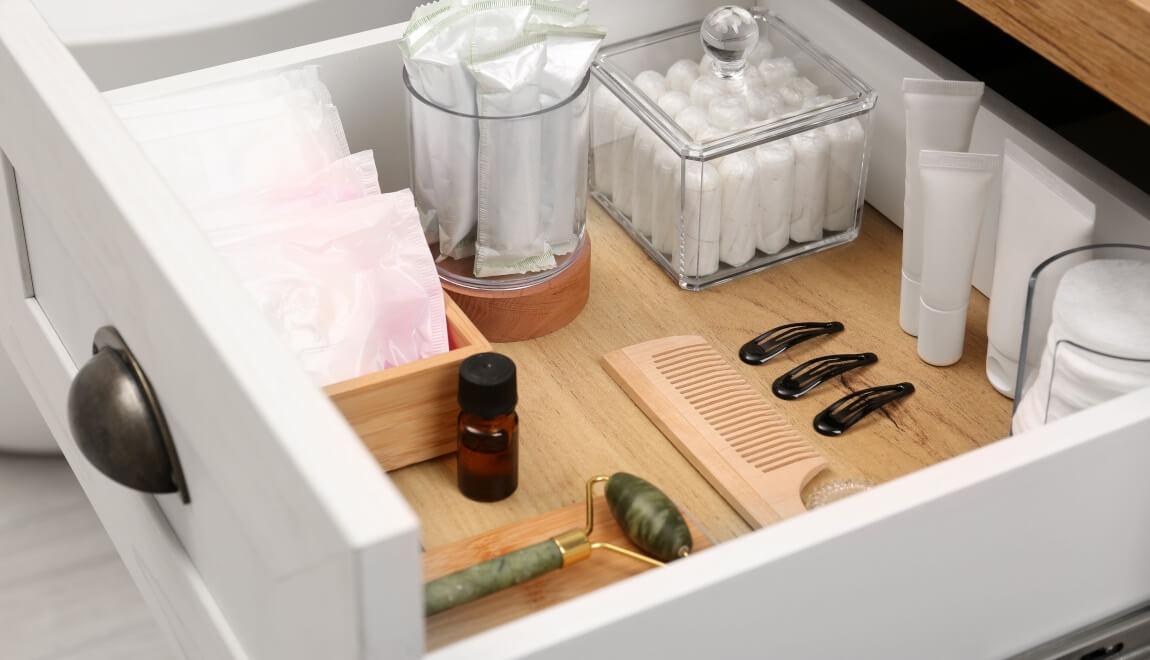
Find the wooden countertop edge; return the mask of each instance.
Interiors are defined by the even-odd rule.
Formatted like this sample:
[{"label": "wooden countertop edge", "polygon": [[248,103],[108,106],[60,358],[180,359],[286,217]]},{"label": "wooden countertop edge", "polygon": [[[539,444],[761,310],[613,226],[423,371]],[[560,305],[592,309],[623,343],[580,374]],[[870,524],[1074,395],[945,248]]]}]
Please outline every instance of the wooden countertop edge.
[{"label": "wooden countertop edge", "polygon": [[1111,2],[1084,2],[1080,0],[1050,0],[1040,3],[1027,3],[1008,0],[958,0],[964,5],[1145,122],[1150,123],[1150,3],[1145,0],[1115,0]]}]

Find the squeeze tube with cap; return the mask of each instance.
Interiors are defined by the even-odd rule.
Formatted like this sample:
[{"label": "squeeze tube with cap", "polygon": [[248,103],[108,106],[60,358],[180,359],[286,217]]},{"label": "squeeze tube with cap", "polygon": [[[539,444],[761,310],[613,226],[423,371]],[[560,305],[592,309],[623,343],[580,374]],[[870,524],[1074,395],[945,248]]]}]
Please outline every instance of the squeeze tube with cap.
[{"label": "squeeze tube with cap", "polygon": [[981,82],[932,80],[905,78],[903,82],[903,96],[906,118],[906,150],[902,269],[900,311],[900,325],[907,334],[916,335],[917,329],[922,263],[922,214],[918,191],[919,181],[917,161],[920,150],[968,151],[975,119],[985,86]]},{"label": "squeeze tube with cap", "polygon": [[827,205],[827,187],[830,158],[830,147],[829,140],[821,130],[815,129],[791,137],[790,141],[795,153],[795,180],[793,203],[790,224],[790,239],[796,242],[818,241],[822,238]]},{"label": "squeeze tube with cap", "polygon": [[[578,151],[587,144],[587,94],[583,95],[547,113],[542,118],[542,143],[543,172],[541,176],[543,216],[548,246],[553,255],[563,255],[574,251],[578,241],[575,229],[578,221],[576,209],[586,194],[586,154]],[[584,25],[566,26],[544,25],[528,25],[527,32],[543,34],[546,39],[546,60],[541,79],[541,101],[543,108],[549,108],[568,99],[581,84],[605,34],[604,29]],[[584,10],[576,16],[586,16]]]},{"label": "squeeze tube with cap", "polygon": [[[478,171],[478,229],[476,243],[475,276],[484,277],[542,271],[556,266],[554,256],[548,248],[544,223],[541,215],[542,133],[542,116],[534,116],[508,120],[479,120]],[[541,109],[540,84],[546,53],[544,35],[528,35],[511,47],[499,49],[494,56],[476,56],[469,66],[477,84],[477,105],[481,116],[495,118],[530,114]]]},{"label": "squeeze tube with cap", "polygon": [[794,192],[795,152],[789,140],[777,140],[755,148],[757,171],[757,197],[756,216],[758,221],[757,248],[767,254],[776,254],[785,248],[790,240],[790,224],[793,206]]},{"label": "squeeze tube with cap", "polygon": [[827,211],[824,229],[828,231],[844,231],[852,227],[856,218],[858,197],[866,135],[861,123],[856,117],[825,126],[824,130],[830,142],[830,165],[827,188]]},{"label": "squeeze tube with cap", "polygon": [[[1014,143],[1007,139],[1003,161],[1002,186],[994,275],[988,317],[987,377],[996,390],[1008,397],[1013,397],[1016,380],[1029,277],[1041,262],[1059,252],[1089,244],[1092,237],[1095,218],[1095,205]],[[1050,322],[1054,286],[1044,288],[1039,299],[1034,300],[1031,315],[1032,337],[1044,337]],[[1029,365],[1037,365],[1043,346],[1043,341],[1031,341],[1026,358]],[[1060,261],[1057,267],[1063,272],[1082,260],[1070,258]],[[1055,282],[1061,274],[1049,271],[1045,276]]]},{"label": "squeeze tube with cap", "polygon": [[999,156],[991,155],[923,150],[918,160],[920,170],[923,217],[923,264],[917,351],[922,360],[934,366],[946,366],[956,363],[962,356],[971,281],[980,228],[998,167]]}]

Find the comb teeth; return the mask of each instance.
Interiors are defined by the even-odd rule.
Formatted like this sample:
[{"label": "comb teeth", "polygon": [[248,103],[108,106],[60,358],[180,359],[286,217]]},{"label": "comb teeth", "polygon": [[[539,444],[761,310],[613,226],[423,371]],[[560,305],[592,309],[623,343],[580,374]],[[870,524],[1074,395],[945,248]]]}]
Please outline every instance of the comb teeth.
[{"label": "comb teeth", "polygon": [[617,350],[604,356],[604,367],[666,436],[752,526],[759,527],[805,511],[801,498],[801,487],[826,466],[826,461],[799,434],[719,353],[701,337],[685,336],[663,338]]},{"label": "comb teeth", "polygon": [[757,470],[765,473],[808,459],[820,457],[794,430],[723,358],[707,344],[664,351],[653,356],[653,364],[660,375],[691,405],[738,456]]}]

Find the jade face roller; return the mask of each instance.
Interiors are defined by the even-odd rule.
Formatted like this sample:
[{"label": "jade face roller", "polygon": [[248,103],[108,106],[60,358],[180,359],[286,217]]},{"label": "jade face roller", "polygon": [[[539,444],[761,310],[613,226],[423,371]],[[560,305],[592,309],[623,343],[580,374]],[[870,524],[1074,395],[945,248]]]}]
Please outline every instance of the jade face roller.
[{"label": "jade face roller", "polygon": [[[639,477],[620,472],[610,476],[596,476],[586,483],[587,523],[585,529],[574,529],[537,544],[503,555],[432,581],[425,585],[425,615],[429,616],[478,599],[589,558],[594,550],[607,550],[655,566],[687,556],[691,551],[693,543],[689,528],[675,504],[659,489]],[[605,542],[590,541],[594,526],[593,495],[594,484],[606,481],[605,495],[612,515],[630,540],[646,554],[637,553]]]}]

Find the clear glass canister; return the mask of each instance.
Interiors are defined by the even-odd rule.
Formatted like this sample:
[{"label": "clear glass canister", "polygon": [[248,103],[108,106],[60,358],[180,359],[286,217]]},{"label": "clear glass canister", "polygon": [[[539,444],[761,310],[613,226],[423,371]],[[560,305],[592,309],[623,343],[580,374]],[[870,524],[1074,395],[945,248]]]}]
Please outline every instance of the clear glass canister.
[{"label": "clear glass canister", "polygon": [[[459,286],[483,289],[517,289],[540,283],[562,271],[584,246],[589,133],[589,73],[571,96],[545,108],[510,116],[481,116],[455,112],[427,99],[414,89],[406,69],[402,74],[406,87],[412,188],[426,234],[442,278]],[[537,100],[538,88],[527,90]]]},{"label": "clear glass canister", "polygon": [[1125,244],[1102,244],[1076,248],[1052,256],[1037,267],[1029,279],[1019,361],[1011,432],[1018,434],[1150,385],[1150,247]]},{"label": "clear glass canister", "polygon": [[877,97],[871,88],[777,17],[761,10],[723,7],[705,20],[604,48],[593,66],[591,193],[610,214],[683,289],[697,290],[801,256],[851,241],[858,236],[866,180],[871,111]]}]

